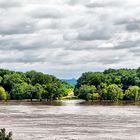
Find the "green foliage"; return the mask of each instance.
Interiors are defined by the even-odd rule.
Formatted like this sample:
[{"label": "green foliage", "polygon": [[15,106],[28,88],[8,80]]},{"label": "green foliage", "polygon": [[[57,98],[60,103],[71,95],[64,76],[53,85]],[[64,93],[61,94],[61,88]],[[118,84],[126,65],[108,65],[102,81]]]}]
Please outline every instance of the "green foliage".
[{"label": "green foliage", "polygon": [[93,100],[98,100],[100,97],[99,93],[92,93],[94,94],[90,94],[90,99]]},{"label": "green foliage", "polygon": [[137,70],[137,75],[140,79],[140,66]]},{"label": "green foliage", "polygon": [[0,86],[2,83],[3,79],[0,75]]},{"label": "green foliage", "polygon": [[51,100],[49,101],[55,100],[61,97],[62,97],[64,91],[63,88],[62,88],[60,83],[54,83],[52,84],[48,84],[44,85],[44,90],[46,91],[42,94],[42,98],[44,99]]},{"label": "green foliage", "polygon": [[[87,89],[86,86],[90,87],[91,86],[95,86],[96,88],[96,90],[99,95],[98,99],[103,100],[123,100],[121,99],[128,100],[132,100],[136,101],[139,100],[138,88],[136,91],[136,86],[139,87],[140,87],[140,68],[136,69],[110,69],[106,70],[103,72],[89,72],[83,73],[81,77],[77,80],[77,83],[74,90],[74,94],[80,98],[85,100],[90,99],[94,100],[93,95],[95,96],[95,94],[91,95]],[[134,89],[131,87],[135,87]],[[84,90],[83,88],[84,85]]]},{"label": "green foliage", "polygon": [[100,85],[98,85],[97,90],[100,96],[100,99],[104,99],[106,97],[104,97],[107,93],[107,84],[105,83],[100,83]]},{"label": "green foliage", "polygon": [[2,129],[0,129],[0,140],[13,140],[12,137],[12,132],[9,132],[7,135],[6,132],[5,128]]},{"label": "green foliage", "polygon": [[8,75],[13,73],[13,71],[8,70],[4,69],[0,69],[0,76],[3,77],[5,76],[3,75]]},{"label": "green foliage", "polygon": [[25,89],[27,88],[28,84],[26,83],[21,83],[19,84],[14,84],[12,88],[11,92],[13,96],[12,95],[12,99],[21,100],[25,98]]},{"label": "green foliage", "polygon": [[44,94],[44,89],[42,85],[38,84],[37,84],[33,87],[35,88],[34,93],[35,93],[34,96],[35,99],[40,99],[41,101],[42,97],[43,92]]},{"label": "green foliage", "polygon": [[61,85],[61,89],[63,90],[62,94],[63,92],[63,96],[67,96],[69,92],[70,93],[73,92],[74,88],[74,86],[63,81]]},{"label": "green foliage", "polygon": [[82,99],[89,100],[91,99],[91,94],[94,94],[96,91],[96,87],[94,86],[82,85],[79,90],[78,93],[79,91],[78,97]]},{"label": "green foliage", "polygon": [[35,99],[37,99],[36,96],[37,98],[36,94],[37,94],[34,86],[30,85],[27,85],[24,89],[24,99],[32,99],[30,100]]},{"label": "green foliage", "polygon": [[24,73],[20,72],[16,72],[3,69],[0,69],[0,85],[5,88],[2,89],[7,91],[5,92],[0,93],[0,99],[12,99],[17,100],[28,99],[32,100],[35,99],[40,100],[44,99],[51,100],[55,100],[61,97],[66,96],[67,96],[69,92],[73,91],[73,87],[72,86],[68,84],[63,82],[55,77],[51,75],[40,73],[42,72],[31,71]]},{"label": "green foliage", "polygon": [[7,98],[7,93],[6,93],[4,88],[2,87],[0,87],[0,100],[6,100]]},{"label": "green foliage", "polygon": [[75,88],[71,85],[70,85],[65,82],[63,82],[55,77],[51,75],[40,73],[42,72],[30,71],[25,73],[19,72],[9,71],[11,70],[0,69],[0,100],[13,99],[18,100],[27,99],[34,100],[32,99],[41,100],[55,100],[59,99],[68,95],[68,93],[73,92],[73,88],[74,89],[74,93],[78,98],[88,100],[122,100],[122,99],[126,100],[130,100],[137,101],[140,99],[139,96],[139,92],[138,88],[140,87],[140,68],[136,69],[117,69],[119,70],[111,69],[106,70],[103,72],[89,72],[83,73],[81,77],[77,80],[77,85],[76,83]]},{"label": "green foliage", "polygon": [[7,91],[10,93],[10,96],[12,100],[13,98],[14,94],[13,96],[12,91],[15,86],[15,84],[21,84],[24,80],[22,76],[20,74],[16,73],[11,73],[13,74],[4,75],[3,80],[3,86],[6,90]]},{"label": "green foliage", "polygon": [[40,72],[32,71],[30,71],[25,73],[26,77],[30,79],[30,84],[34,85],[38,84],[43,85],[47,83],[52,83],[56,81],[60,81],[53,76],[51,75],[44,74]]},{"label": "green foliage", "polygon": [[117,86],[118,85],[112,84],[108,86],[106,91],[108,91],[106,93],[102,95],[102,98],[105,100],[111,100],[115,101],[121,99],[119,100],[123,99],[123,93],[122,89]]},{"label": "green foliage", "polygon": [[125,95],[124,98],[126,98],[128,100],[138,101],[140,97],[140,88],[137,86],[131,86],[125,91]]}]

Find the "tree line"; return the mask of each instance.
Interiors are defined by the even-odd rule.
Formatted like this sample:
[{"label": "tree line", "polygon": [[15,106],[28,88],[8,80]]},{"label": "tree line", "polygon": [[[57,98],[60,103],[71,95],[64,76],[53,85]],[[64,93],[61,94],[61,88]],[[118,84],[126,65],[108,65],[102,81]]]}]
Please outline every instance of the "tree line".
[{"label": "tree line", "polygon": [[55,77],[55,76],[42,73],[41,72],[31,71],[25,72],[27,73],[11,71],[6,69],[0,69],[0,100],[16,100],[31,99],[29,100],[37,99],[41,101],[42,100],[55,100],[64,96],[68,96],[66,95],[71,91],[73,87],[65,82],[63,82]]},{"label": "tree line", "polygon": [[89,72],[83,73],[81,77],[77,80],[77,83],[74,90],[75,95],[79,97],[80,99],[89,100],[110,100],[114,101],[121,100],[127,100],[136,101],[140,100],[140,68],[136,69],[126,69],[122,68],[124,69],[108,69],[103,72]]}]

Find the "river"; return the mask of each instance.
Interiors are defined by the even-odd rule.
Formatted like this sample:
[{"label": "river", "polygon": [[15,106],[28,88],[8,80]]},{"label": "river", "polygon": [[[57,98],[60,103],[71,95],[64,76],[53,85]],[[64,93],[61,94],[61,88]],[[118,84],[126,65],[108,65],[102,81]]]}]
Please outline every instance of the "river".
[{"label": "river", "polygon": [[76,100],[70,101],[64,101],[53,104],[41,104],[23,103],[17,102],[19,103],[0,103],[0,128],[6,128],[7,131],[13,131],[13,140],[140,140],[140,106],[132,105],[124,105],[126,106],[120,105],[92,105],[78,104],[82,101]]}]

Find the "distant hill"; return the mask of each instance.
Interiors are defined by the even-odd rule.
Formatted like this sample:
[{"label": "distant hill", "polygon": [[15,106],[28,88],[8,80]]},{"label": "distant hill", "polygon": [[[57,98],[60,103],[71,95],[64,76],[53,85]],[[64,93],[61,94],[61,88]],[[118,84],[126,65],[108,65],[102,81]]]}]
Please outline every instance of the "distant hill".
[{"label": "distant hill", "polygon": [[75,85],[77,82],[77,80],[73,78],[71,79],[61,79],[61,80],[70,84],[71,84]]}]

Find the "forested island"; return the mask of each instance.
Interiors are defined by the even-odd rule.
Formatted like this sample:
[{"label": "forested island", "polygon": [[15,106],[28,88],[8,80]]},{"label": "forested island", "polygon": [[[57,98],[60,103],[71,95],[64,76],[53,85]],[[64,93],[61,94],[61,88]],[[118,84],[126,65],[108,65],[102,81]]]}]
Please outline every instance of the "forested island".
[{"label": "forested island", "polygon": [[40,72],[33,71],[29,71],[25,73],[21,72],[17,72],[4,69],[0,69],[0,100],[19,100],[30,99],[31,101],[34,99],[41,100],[56,100],[68,95],[68,93],[72,91],[73,90],[73,86],[65,82],[60,80],[54,76],[52,75],[44,74]]},{"label": "forested island", "polygon": [[89,72],[83,73],[81,77],[77,80],[77,83],[74,90],[75,95],[79,97],[80,99],[89,100],[108,100],[115,101],[122,100],[139,101],[140,99],[140,68],[136,69],[110,69],[106,70],[103,72]]},{"label": "forested island", "polygon": [[75,99],[94,100],[108,100],[115,101],[122,100],[139,101],[140,97],[140,68],[136,69],[110,69],[106,70],[103,72],[89,72],[83,73],[81,77],[77,80],[77,84],[74,86],[67,83],[62,80],[59,79],[52,75],[41,73],[43,72],[29,71],[24,73],[22,72],[17,72],[5,69],[0,69],[0,100],[28,100],[33,101],[31,100],[35,99],[39,101],[45,100],[46,101],[59,100],[68,95],[68,93],[73,92],[73,88],[74,90],[74,95],[78,98],[72,98]]}]

